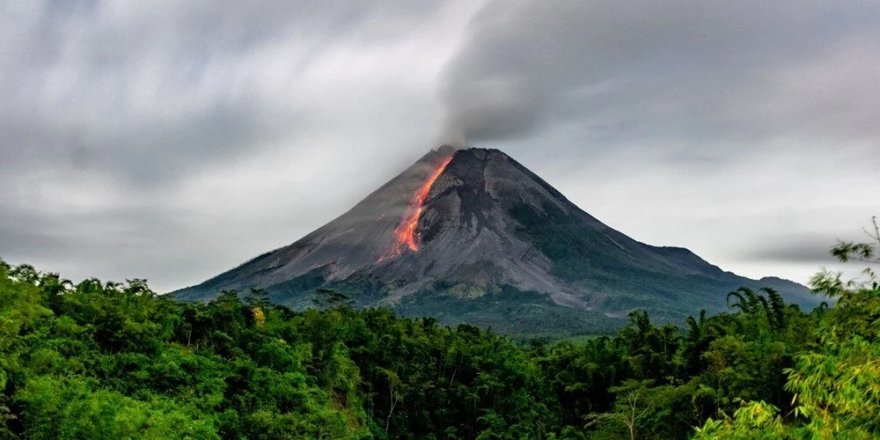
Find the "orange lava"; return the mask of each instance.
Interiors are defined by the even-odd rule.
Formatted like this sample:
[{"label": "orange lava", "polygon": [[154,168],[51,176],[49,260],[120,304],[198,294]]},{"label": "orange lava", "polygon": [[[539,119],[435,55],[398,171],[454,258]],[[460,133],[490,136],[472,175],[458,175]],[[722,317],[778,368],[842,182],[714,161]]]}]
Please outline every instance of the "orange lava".
[{"label": "orange lava", "polygon": [[446,168],[453,158],[451,156],[444,159],[413,196],[410,201],[409,205],[399,225],[395,229],[394,234],[396,241],[395,246],[392,251],[392,255],[399,255],[404,247],[408,248],[410,251],[417,252],[420,246],[416,229],[423,210],[423,205],[433,185]]}]

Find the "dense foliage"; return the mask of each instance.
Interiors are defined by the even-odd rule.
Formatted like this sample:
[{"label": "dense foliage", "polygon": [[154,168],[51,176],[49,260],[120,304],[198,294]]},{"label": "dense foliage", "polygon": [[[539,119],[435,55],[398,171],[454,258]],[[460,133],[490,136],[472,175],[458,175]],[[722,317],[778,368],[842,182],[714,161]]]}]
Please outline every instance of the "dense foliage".
[{"label": "dense foliage", "polygon": [[152,293],[141,279],[119,284],[89,279],[75,285],[52,273],[41,273],[26,265],[14,267],[0,262],[0,438],[66,439],[183,438],[275,439],[294,438],[506,439],[727,438],[868,438],[880,434],[880,325],[880,290],[874,277],[861,284],[848,284],[828,273],[813,283],[838,301],[834,307],[805,312],[785,303],[772,289],[754,291],[744,288],[730,294],[731,311],[714,316],[690,317],[683,326],[653,324],[645,312],[632,312],[629,324],[615,336],[556,342],[521,342],[467,325],[446,328],[430,318],[404,319],[385,309],[354,310],[329,291],[324,309],[298,312],[269,304],[257,291],[243,298],[231,291],[208,304],[181,303]]},{"label": "dense foliage", "polygon": [[865,439],[880,438],[880,280],[874,270],[880,263],[880,226],[874,218],[872,231],[866,231],[872,243],[841,242],[831,252],[843,262],[854,260],[868,264],[861,279],[843,281],[841,273],[822,272],[815,276],[811,284],[816,291],[838,300],[836,306],[824,313],[813,333],[817,341],[816,346],[797,355],[795,366],[786,370],[788,378],[785,389],[793,394],[793,410],[788,412],[766,402],[753,400],[745,403],[730,417],[722,413],[722,419],[710,419],[698,432],[698,438],[776,438]]}]

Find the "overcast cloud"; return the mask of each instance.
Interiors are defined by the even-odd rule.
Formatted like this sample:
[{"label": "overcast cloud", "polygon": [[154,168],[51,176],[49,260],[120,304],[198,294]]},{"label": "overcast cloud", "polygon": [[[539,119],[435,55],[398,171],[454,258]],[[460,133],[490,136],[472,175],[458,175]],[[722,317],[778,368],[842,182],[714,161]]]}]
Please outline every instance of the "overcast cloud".
[{"label": "overcast cloud", "polygon": [[146,278],[161,292],[199,282],[264,251],[288,244],[344,211],[441,141],[503,149],[550,182],[585,210],[623,232],[649,244],[686,246],[711,262],[747,276],[781,275],[804,283],[821,265],[831,265],[824,252],[838,239],[859,239],[860,229],[880,212],[880,10],[878,2],[520,1],[473,2],[387,1],[374,3],[338,1],[244,2],[0,1],[0,257],[14,263],[27,262],[71,277]]}]

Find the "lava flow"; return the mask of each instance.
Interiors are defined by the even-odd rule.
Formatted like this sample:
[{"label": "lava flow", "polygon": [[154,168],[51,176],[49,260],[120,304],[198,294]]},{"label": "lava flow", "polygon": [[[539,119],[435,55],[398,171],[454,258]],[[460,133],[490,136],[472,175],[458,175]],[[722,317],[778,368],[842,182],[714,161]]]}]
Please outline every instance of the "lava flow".
[{"label": "lava flow", "polygon": [[409,205],[400,223],[394,231],[395,243],[394,247],[391,251],[391,255],[400,255],[404,246],[414,252],[419,251],[419,244],[416,230],[423,208],[424,203],[430,190],[435,182],[443,172],[451,161],[451,156],[444,159],[419,188],[410,200]]}]

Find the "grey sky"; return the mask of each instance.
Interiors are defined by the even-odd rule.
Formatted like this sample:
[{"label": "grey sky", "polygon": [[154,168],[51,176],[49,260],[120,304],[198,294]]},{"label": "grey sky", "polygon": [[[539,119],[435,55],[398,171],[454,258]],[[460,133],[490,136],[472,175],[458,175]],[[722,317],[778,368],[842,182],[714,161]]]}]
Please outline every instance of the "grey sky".
[{"label": "grey sky", "polygon": [[442,140],[503,149],[550,182],[586,211],[632,237],[652,244],[686,246],[711,262],[747,276],[781,275],[803,282],[828,260],[823,252],[838,239],[855,239],[880,207],[880,2],[551,1],[441,2],[398,0],[374,3],[333,1],[247,2],[0,1],[0,249],[0,257],[14,263],[28,262],[77,280],[88,275],[114,279],[144,277],[159,291],[196,283],[264,251],[292,242],[344,211]]}]

